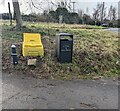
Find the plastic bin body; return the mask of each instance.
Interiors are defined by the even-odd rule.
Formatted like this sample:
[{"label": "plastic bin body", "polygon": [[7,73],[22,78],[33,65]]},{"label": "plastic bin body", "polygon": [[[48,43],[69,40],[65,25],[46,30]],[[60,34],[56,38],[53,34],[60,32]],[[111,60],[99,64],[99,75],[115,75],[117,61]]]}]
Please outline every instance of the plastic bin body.
[{"label": "plastic bin body", "polygon": [[60,33],[56,35],[56,50],[57,60],[58,58],[59,62],[64,63],[71,63],[72,62],[72,58],[73,46],[73,35],[66,33]]},{"label": "plastic bin body", "polygon": [[41,41],[41,35],[37,33],[25,33],[23,34],[24,38],[23,47],[22,52],[23,50],[23,56],[33,56],[34,57],[39,56],[43,57],[44,55],[44,50],[43,45]]},{"label": "plastic bin body", "polygon": [[17,54],[16,50],[16,46],[14,45],[12,45],[11,48],[12,48],[12,52],[11,56],[12,56],[13,65],[19,64],[18,63]]}]

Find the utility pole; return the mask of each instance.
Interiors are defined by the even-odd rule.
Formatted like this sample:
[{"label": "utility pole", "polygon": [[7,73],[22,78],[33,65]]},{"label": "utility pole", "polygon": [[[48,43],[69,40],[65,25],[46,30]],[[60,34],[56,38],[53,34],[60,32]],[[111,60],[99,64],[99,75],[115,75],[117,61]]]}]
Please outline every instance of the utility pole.
[{"label": "utility pole", "polygon": [[12,25],[12,16],[10,7],[10,3],[8,2],[9,15],[10,25]]},{"label": "utility pole", "polygon": [[75,3],[77,2],[70,2],[73,3],[73,14],[75,11]]}]

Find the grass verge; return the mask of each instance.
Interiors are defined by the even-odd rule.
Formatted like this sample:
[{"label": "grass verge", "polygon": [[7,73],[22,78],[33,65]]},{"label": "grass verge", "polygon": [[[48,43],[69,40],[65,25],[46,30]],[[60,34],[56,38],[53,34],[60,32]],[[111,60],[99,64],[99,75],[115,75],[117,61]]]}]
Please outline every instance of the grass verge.
[{"label": "grass verge", "polygon": [[[15,30],[14,26],[9,26],[8,23],[3,23],[2,26],[3,27],[2,44],[3,46],[2,53],[3,71],[5,71],[9,73],[19,73],[28,74],[33,76],[37,78],[45,78],[69,80],[76,79],[94,79],[94,77],[106,77],[104,78],[113,77],[117,77],[120,72],[119,67],[119,62],[120,56],[118,52],[120,51],[119,47],[118,46],[118,35],[119,34],[105,31],[100,27],[98,28],[92,26],[80,25],[66,25],[64,24],[60,26],[57,24],[49,23],[50,36],[47,36],[48,32],[47,24],[43,23],[26,23],[26,26],[18,30]],[[23,35],[21,35],[25,32],[34,32],[41,33],[42,35],[42,40],[45,50],[45,54],[44,58],[39,59],[37,67],[33,69],[27,66],[26,64],[26,60],[22,55],[21,49],[22,47]],[[73,62],[70,64],[62,64],[58,63],[55,57],[55,37],[56,29],[60,29],[58,28],[62,29],[62,31],[71,33],[75,36],[74,37]],[[15,44],[17,47],[17,51],[18,55],[19,63],[17,66],[13,66],[11,62],[11,44]]]}]

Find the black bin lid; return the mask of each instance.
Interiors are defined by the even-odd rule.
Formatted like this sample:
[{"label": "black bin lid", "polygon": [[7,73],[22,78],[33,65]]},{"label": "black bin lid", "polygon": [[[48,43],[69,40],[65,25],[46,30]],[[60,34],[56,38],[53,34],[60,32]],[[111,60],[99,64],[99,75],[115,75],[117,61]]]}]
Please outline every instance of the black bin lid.
[{"label": "black bin lid", "polygon": [[61,36],[74,36],[72,34],[68,33],[59,33],[56,35]]},{"label": "black bin lid", "polygon": [[[59,39],[64,41],[65,40],[71,40],[69,41],[73,40],[73,35],[69,33],[58,33],[57,36],[61,37]],[[68,39],[68,37],[69,37],[69,38]]]}]

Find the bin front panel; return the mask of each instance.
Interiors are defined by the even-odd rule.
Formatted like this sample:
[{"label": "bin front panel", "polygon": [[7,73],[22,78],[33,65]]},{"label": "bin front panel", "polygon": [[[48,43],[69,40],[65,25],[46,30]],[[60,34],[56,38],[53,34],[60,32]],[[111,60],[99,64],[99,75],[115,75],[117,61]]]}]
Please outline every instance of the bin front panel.
[{"label": "bin front panel", "polygon": [[59,59],[60,57],[60,62],[71,62],[72,60],[72,41],[68,41],[62,40],[60,43],[60,55]]}]

